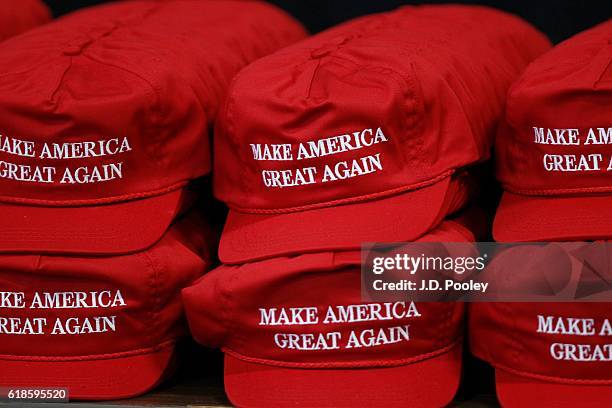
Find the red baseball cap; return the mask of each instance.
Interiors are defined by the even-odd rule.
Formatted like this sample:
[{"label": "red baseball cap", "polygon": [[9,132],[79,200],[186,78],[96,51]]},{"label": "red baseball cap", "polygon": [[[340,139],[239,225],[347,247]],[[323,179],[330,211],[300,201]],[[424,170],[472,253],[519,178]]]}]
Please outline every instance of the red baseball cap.
[{"label": "red baseball cap", "polygon": [[215,130],[215,156],[214,187],[216,196],[231,207],[218,254],[224,263],[238,263],[286,254],[358,248],[362,241],[412,241],[433,228],[454,208],[449,203],[458,201],[455,194],[466,194],[455,176],[462,169],[487,158],[508,87],[530,61],[549,47],[549,42],[541,33],[517,17],[487,8],[468,6],[403,7],[393,12],[365,17],[342,25],[258,60],[242,71],[233,83]]},{"label": "red baseball cap", "polygon": [[79,11],[0,45],[0,169],[0,252],[111,254],[135,252],[148,247],[158,240],[185,204],[185,187],[190,180],[206,175],[210,170],[210,150],[208,133],[231,78],[238,70],[251,61],[305,36],[303,28],[285,13],[267,4],[249,1],[214,1],[179,0],[175,1],[125,1]]},{"label": "red baseball cap", "polygon": [[596,407],[608,407],[612,398],[612,345],[610,341],[612,334],[612,320],[609,303],[474,303],[469,306],[469,329],[471,349],[476,356],[492,364],[495,368],[497,395],[503,407],[517,407],[532,406],[535,400],[539,406],[560,408],[581,406]]},{"label": "red baseball cap", "polygon": [[[401,406],[419,407],[444,406],[452,400],[457,390],[461,375],[463,315],[463,303],[424,303],[396,302],[364,303],[361,299],[360,253],[356,251],[311,253],[292,257],[279,257],[237,266],[222,266],[207,274],[192,286],[183,290],[183,300],[191,330],[196,340],[207,346],[221,348],[225,354],[225,389],[232,404],[242,407],[275,407],[298,406],[308,407]],[[469,225],[458,219],[444,222],[422,240],[436,239],[440,242],[469,242],[475,239]]]},{"label": "red baseball cap", "polygon": [[612,169],[612,120],[609,107],[612,102],[612,69],[610,64],[612,29],[612,19],[563,42],[531,64],[509,92],[505,116],[496,140],[497,175],[505,190],[494,224],[493,233],[497,241],[535,241],[608,238],[612,233],[612,219],[609,215],[609,209],[612,204],[610,173]]},{"label": "red baseball cap", "polygon": [[21,255],[0,255],[0,387],[67,387],[70,398],[96,400],[132,397],[148,391],[169,375],[174,367],[174,346],[178,338],[186,334],[179,291],[199,277],[210,265],[213,252],[209,228],[197,213],[192,212],[173,225],[156,245],[146,251],[131,255],[86,258],[55,256]]},{"label": "red baseball cap", "polygon": [[0,2],[0,41],[9,38],[38,26],[47,23],[52,19],[50,11],[42,0],[20,0],[18,1],[4,1]]}]

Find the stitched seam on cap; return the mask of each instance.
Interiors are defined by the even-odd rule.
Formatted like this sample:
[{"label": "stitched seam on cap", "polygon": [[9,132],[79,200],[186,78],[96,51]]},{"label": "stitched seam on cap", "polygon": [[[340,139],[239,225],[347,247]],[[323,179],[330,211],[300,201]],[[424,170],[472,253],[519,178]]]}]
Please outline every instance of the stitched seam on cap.
[{"label": "stitched seam on cap", "polygon": [[599,84],[599,83],[603,81],[604,76],[612,64],[612,57],[609,57],[608,62],[605,64],[603,69],[601,73],[593,85],[594,88],[597,88]]},{"label": "stitched seam on cap", "polygon": [[[236,129],[234,117],[235,93],[235,85],[238,79],[242,77],[242,73],[246,70],[242,70],[237,73],[230,84],[225,107],[227,123],[222,132],[222,136],[227,138],[229,142],[233,145],[233,149],[237,152],[237,157],[240,158],[244,154],[242,146],[238,141],[235,134],[235,129]],[[250,185],[243,180],[246,180],[247,171],[246,166],[238,165],[237,167],[240,173],[239,182],[244,190],[250,193]],[[248,157],[247,153],[246,157]]]},{"label": "stitched seam on cap", "polygon": [[[128,18],[121,20],[110,20],[109,23],[112,24],[112,28],[104,30],[94,37],[90,37],[89,41],[82,45],[83,48],[79,54],[101,64],[123,70],[137,76],[151,86],[154,92],[158,93],[152,85],[138,74],[126,68],[104,62],[90,55],[89,53],[85,54],[85,51],[92,45],[101,39],[111,34],[121,28],[130,27],[134,20],[141,21],[161,8],[160,4],[154,4],[143,12],[145,13],[138,12],[138,19],[134,18]],[[50,99],[52,100],[63,82],[66,74],[72,65],[74,57],[71,56],[69,66],[62,75],[51,95]],[[77,33],[73,39],[78,38],[84,34],[82,33]],[[94,30],[102,27],[93,27]]]},{"label": "stitched seam on cap", "polygon": [[104,360],[115,359],[119,359],[134,356],[149,354],[167,348],[172,347],[176,344],[176,340],[170,340],[153,347],[138,349],[122,352],[102,354],[71,356],[25,356],[0,354],[0,360],[19,361],[61,362],[78,361]]},{"label": "stitched seam on cap", "polygon": [[[149,124],[154,131],[150,133],[155,136],[159,133],[154,130],[160,126],[161,118],[163,117],[162,108],[162,100],[160,87],[156,85],[156,81],[159,77],[159,71],[155,68],[147,69],[147,73],[152,75],[151,79],[146,77],[142,74],[122,66],[105,62],[93,56],[89,53],[83,55],[101,64],[118,69],[122,70],[135,76],[145,83],[149,87],[152,92],[147,94],[153,96],[150,108],[151,114],[157,115],[157,120],[152,119]],[[132,28],[135,21],[142,22],[151,16],[159,13],[163,13],[163,9],[168,6],[162,2],[156,2],[149,5],[147,9],[141,12],[140,10],[136,13],[118,21],[114,21],[114,27],[108,32],[93,40],[96,41],[116,31],[121,28]],[[161,149],[145,149],[149,156],[155,157],[156,160],[161,161]],[[156,145],[159,145],[160,139],[155,138]],[[202,110],[206,112],[206,107],[202,106]]]},{"label": "stitched seam on cap", "polygon": [[157,264],[153,258],[152,254],[146,251],[141,254],[146,261],[150,268],[151,273],[149,277],[149,287],[151,291],[152,299],[152,308],[147,311],[147,315],[150,317],[150,321],[147,325],[147,335],[151,341],[155,337],[155,333],[158,333],[158,326],[160,321],[159,316],[160,303],[159,298],[159,281],[160,269],[158,269]]},{"label": "stitched seam on cap", "polygon": [[313,71],[311,79],[307,90],[307,94],[305,98],[307,100],[311,99],[311,94],[313,85],[315,81],[316,76],[321,66],[322,58],[318,58],[317,60],[317,64]]},{"label": "stitched seam on cap", "polygon": [[[225,307],[222,309],[224,313],[224,322],[227,328],[227,334],[225,332],[224,341],[226,337],[230,342],[233,337],[236,341],[241,342],[244,340],[240,336],[241,331],[238,326],[238,322],[232,319],[232,295],[234,292],[230,290],[225,290],[222,294],[222,298],[225,302]],[[223,287],[228,288],[233,287],[233,286],[238,279],[240,272],[237,267],[229,279],[228,284]],[[217,287],[221,287],[220,280],[218,280]]]},{"label": "stitched seam on cap", "polygon": [[582,193],[601,193],[612,192],[612,186],[591,187],[575,188],[546,189],[527,189],[515,188],[511,186],[505,185],[502,188],[506,191],[513,193],[522,195],[535,196],[547,196],[567,194]]},{"label": "stitched seam on cap", "polygon": [[54,207],[77,206],[93,206],[99,204],[110,204],[133,200],[137,199],[153,197],[165,194],[179,189],[187,185],[189,181],[181,181],[171,186],[160,189],[142,193],[132,193],[119,196],[97,199],[73,200],[63,200],[59,201],[55,200],[29,199],[17,197],[0,197],[0,204],[19,204],[35,206],[49,206]]},{"label": "stitched seam on cap", "polygon": [[56,105],[58,103],[55,99],[65,78],[72,67],[74,58],[71,56],[69,59],[67,67],[64,70],[58,79],[58,80],[51,92],[48,98],[48,99],[52,104]]},{"label": "stitched seam on cap", "polygon": [[512,348],[510,351],[511,359],[516,365],[521,360],[522,356],[522,345],[518,338],[517,327],[516,323],[517,319],[514,308],[510,307],[510,305],[506,303],[502,303],[502,308],[506,307],[506,312],[504,315],[510,322],[509,328],[510,326],[511,328],[508,332],[509,341],[512,343]]},{"label": "stitched seam on cap", "polygon": [[[401,93],[403,100],[403,105],[405,109],[409,104],[408,102],[412,102],[420,108],[424,98],[422,90],[418,85],[418,80],[416,84],[411,80],[417,75],[412,62],[410,66],[413,76],[407,77],[399,71],[387,66],[370,64],[362,65],[342,55],[328,55],[332,58],[348,62],[356,68],[363,70],[369,70],[384,75],[386,71],[394,73],[397,85],[401,88]],[[406,134],[419,135],[419,130],[421,130],[420,136],[422,136],[422,129],[423,125],[422,121],[416,120],[410,120],[410,116],[416,116],[418,119],[419,113],[424,110],[413,111],[415,110],[402,109],[403,123],[403,127]],[[424,157],[423,152],[423,138],[421,137],[416,139],[415,146],[415,152],[411,157]],[[422,167],[422,162],[418,162],[421,166],[418,173],[419,177],[423,174]],[[405,160],[408,160],[406,156],[406,151],[399,152]]]},{"label": "stitched seam on cap", "polygon": [[521,376],[549,382],[570,384],[585,385],[603,385],[612,384],[612,379],[596,379],[574,378],[568,378],[538,374],[507,367],[503,365],[499,364],[491,364],[497,369],[499,369]]},{"label": "stitched seam on cap", "polygon": [[[89,53],[82,55],[85,57],[99,64],[117,69],[134,76],[139,79],[149,88],[149,92],[146,92],[148,98],[151,102],[150,108],[150,112],[160,114],[162,110],[160,105],[162,98],[159,90],[152,81],[141,74],[125,67],[115,64],[103,61]],[[157,124],[152,120],[149,124],[155,128]],[[153,136],[157,134],[157,132],[152,132]],[[159,144],[159,139],[155,141]],[[144,150],[148,153],[148,149],[144,149]],[[154,149],[154,151],[158,151],[160,149]]]},{"label": "stitched seam on cap", "polygon": [[406,132],[417,136],[416,146],[419,153],[412,156],[420,159],[421,168],[425,167],[422,160],[429,155],[423,154],[424,142],[424,129],[425,125],[423,120],[418,120],[420,116],[425,114],[425,97],[421,82],[417,80],[416,68],[414,61],[411,61],[410,66],[412,73],[412,77],[402,77],[410,89],[412,86],[412,94],[408,95],[408,89],[406,91],[406,101],[413,101],[415,105],[416,110],[410,112],[412,116],[417,118],[413,122],[415,123],[409,123],[409,116],[408,109],[405,109],[406,125]]},{"label": "stitched seam on cap", "polygon": [[408,191],[414,190],[432,185],[450,176],[454,173],[454,170],[449,170],[434,178],[423,182],[375,193],[365,195],[357,197],[352,197],[330,201],[323,203],[312,204],[301,206],[278,209],[251,209],[233,206],[230,206],[231,209],[240,212],[258,214],[278,214],[302,211],[305,210],[317,209],[345,204],[349,204],[372,200],[398,194]]},{"label": "stitched seam on cap", "polygon": [[325,362],[313,363],[285,362],[260,358],[245,356],[227,347],[222,348],[223,352],[243,361],[259,364],[273,366],[291,368],[309,368],[313,369],[322,368],[362,368],[391,367],[405,365],[415,363],[447,353],[462,342],[464,338],[458,338],[446,346],[433,351],[404,359],[386,360],[365,360],[349,362]]},{"label": "stitched seam on cap", "polygon": [[[444,344],[444,339],[449,338],[452,333],[453,326],[453,322],[452,317],[456,307],[463,307],[459,306],[453,302],[445,302],[444,304],[445,308],[444,317],[441,325],[442,329],[437,332],[437,340],[440,344]],[[463,320],[465,313],[462,313],[460,327],[464,327],[464,322]]]}]

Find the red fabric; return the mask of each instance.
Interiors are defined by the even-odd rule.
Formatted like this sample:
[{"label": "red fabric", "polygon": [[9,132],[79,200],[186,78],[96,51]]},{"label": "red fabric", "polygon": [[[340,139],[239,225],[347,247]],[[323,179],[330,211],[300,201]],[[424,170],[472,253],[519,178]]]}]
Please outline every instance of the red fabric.
[{"label": "red fabric", "polygon": [[[469,334],[471,350],[478,357],[492,364],[496,369],[496,378],[498,395],[503,406],[512,407],[528,406],[537,398],[538,404],[544,407],[566,407],[580,405],[596,407],[608,406],[612,395],[612,373],[610,360],[578,361],[557,357],[569,355],[561,353],[568,347],[579,345],[594,356],[594,346],[610,347],[609,339],[612,332],[604,330],[604,320],[610,318],[610,305],[606,303],[574,303],[570,304],[552,303],[473,303],[469,309]],[[561,322],[567,333],[547,333],[545,326],[540,327],[538,315],[544,318],[553,317],[553,329]],[[594,319],[593,329],[584,329],[583,323],[578,324],[579,331],[572,327],[568,319]]]},{"label": "red fabric", "polygon": [[500,370],[496,370],[496,391],[499,399],[503,407],[524,407],[536,401],[539,407],[570,408],[581,406],[586,406],[594,408],[602,408],[609,407],[612,400],[612,387],[608,386],[565,384],[553,383],[534,380]]},{"label": "red fabric", "polygon": [[135,200],[112,204],[81,207],[76,212],[74,207],[37,207],[9,204],[2,204],[3,232],[0,236],[0,252],[9,253],[22,253],[77,254],[100,255],[116,253],[125,254],[141,251],[151,246],[161,238],[171,222],[192,200],[186,199],[182,190],[176,190],[144,200]]},{"label": "red fabric", "polygon": [[[246,1],[195,0],[161,1],[136,0],[113,3],[76,12],[0,46],[0,135],[0,203],[24,205],[23,214],[34,213],[41,207],[47,207],[45,216],[53,217],[51,207],[70,207],[82,230],[75,240],[94,235],[100,224],[119,224],[124,218],[96,217],[87,207],[159,196],[182,188],[188,181],[209,174],[211,163],[208,133],[231,78],[244,66],[253,60],[305,36],[303,28],[285,13],[265,3]],[[147,212],[134,217],[147,217],[157,233],[149,236],[149,245],[155,242],[169,225],[168,217],[157,215],[174,211],[176,203],[171,202],[163,208],[145,204],[134,206]],[[40,242],[50,239],[57,231],[43,227],[32,231],[31,249],[38,252],[47,249]],[[108,252],[113,243],[96,238],[84,253]],[[19,230],[21,218],[1,217],[0,230]],[[55,167],[55,177],[44,171],[43,179],[31,179],[36,168]],[[30,150],[14,140],[34,143]],[[137,237],[139,225],[132,222],[132,230]],[[136,241],[131,249],[138,250],[141,242]],[[65,149],[59,158],[55,148]],[[67,242],[66,249],[79,244]],[[52,157],[45,153],[45,143]],[[72,177],[65,177],[68,168]]]},{"label": "red fabric", "polygon": [[[367,318],[357,321],[325,321],[329,310],[352,305],[359,307],[388,307],[381,303],[365,304],[361,301],[360,252],[348,252],[324,252],[288,257],[282,257],[236,266],[222,266],[207,274],[192,286],[183,290],[183,300],[192,333],[197,341],[207,346],[222,348],[226,355],[225,385],[228,396],[238,406],[409,406],[446,405],[453,397],[459,381],[464,304],[452,303],[419,303],[414,306],[422,316],[403,316],[391,319]],[[394,327],[409,325],[410,340],[369,346],[344,348],[352,333],[379,332],[391,333]],[[472,218],[443,222],[432,234],[432,238],[444,242],[468,242],[476,239],[469,229]],[[339,333],[338,347],[313,350],[293,348],[283,343],[286,334],[304,336]],[[307,307],[319,318],[302,325],[296,320],[271,324],[262,313]],[[406,310],[407,303],[396,310]],[[421,240],[428,242],[429,234]]]},{"label": "red fabric", "polygon": [[230,400],[236,407],[328,407],[332,408],[349,407],[404,407],[425,408],[446,406],[454,397],[459,386],[461,374],[462,348],[458,343],[452,350],[435,358],[428,359],[416,364],[361,370],[340,369],[332,370],[320,369],[298,370],[254,364],[226,355],[225,360],[225,386]]},{"label": "red fabric", "polygon": [[46,387],[69,388],[68,395],[69,399],[104,400],[130,398],[148,392],[174,371],[174,345],[170,344],[157,350],[149,350],[144,353],[131,356],[105,358],[93,360],[54,361],[56,362],[4,360],[0,362],[3,371],[0,375],[0,383],[12,387],[32,388],[33,386]]},{"label": "red fabric", "polygon": [[603,195],[596,196],[590,195],[581,197],[575,196],[530,196],[505,192],[503,196],[496,214],[493,229],[493,233],[496,238],[508,242],[544,241],[553,240],[592,240],[609,238],[612,234],[612,217],[608,216],[611,203],[609,196]]},{"label": "red fabric", "polygon": [[[311,228],[308,250],[317,249],[358,247],[370,224],[361,225],[361,219],[374,218],[381,224],[393,224],[398,230],[406,230],[404,241],[423,234],[434,223],[430,213],[437,214],[444,205],[443,195],[434,187],[431,194],[415,192],[451,175],[455,170],[488,158],[494,132],[504,104],[507,88],[530,61],[549,48],[549,43],[541,33],[516,17],[486,8],[466,6],[423,6],[402,8],[393,12],[360,18],[315,36],[253,63],[238,75],[219,118],[215,134],[215,195],[230,206],[235,224],[230,224],[221,244],[221,259],[225,262],[236,262],[288,252],[299,253],[304,247],[301,230],[290,232],[281,224],[266,230],[267,238],[256,241],[261,247],[249,253],[229,253],[245,239],[239,239],[243,227],[247,235],[260,224],[267,225],[283,218],[285,213],[300,214],[309,219],[319,218],[313,225],[326,224],[326,228]],[[325,166],[345,162],[348,166],[379,153],[382,168],[362,175],[323,182]],[[337,139],[331,142],[333,154],[300,155],[300,145],[340,135],[352,140],[354,131],[369,145],[379,129],[387,140],[360,149],[354,140],[347,146]],[[294,181],[298,169],[316,167],[315,182],[296,185],[270,186],[269,171],[289,170],[289,180]],[[400,195],[416,194],[420,203],[406,209],[402,223],[396,223],[396,213],[384,207],[388,198]],[[253,144],[283,144],[291,147],[292,161],[281,155],[256,161],[252,148]],[[365,231],[348,238],[344,237],[346,217],[331,216],[323,208],[355,204],[355,210],[345,210],[354,219],[350,229]],[[278,241],[284,239],[284,249],[265,247],[267,241]],[[425,212],[430,220],[418,220]]]},{"label": "red fabric", "polygon": [[51,14],[49,10],[42,0],[20,0],[16,1],[4,1],[0,2],[0,40],[4,40],[48,22],[51,20]]},{"label": "red fabric", "polygon": [[[610,39],[612,35],[612,21],[608,21],[562,43],[532,63],[509,91],[506,111],[495,145],[498,178],[510,196],[502,200],[495,222],[494,235],[498,241],[596,238],[612,235],[612,225],[606,209],[611,203],[612,186],[608,168],[612,159],[612,143],[587,144],[589,129],[599,138],[599,128],[612,135],[609,106],[612,101],[612,66],[610,62]],[[535,143],[534,127],[551,132],[556,143],[580,143],[566,144]],[[576,170],[581,156],[587,156],[601,153],[598,171],[593,162],[586,162],[591,170]],[[555,129],[575,129],[579,133],[573,141],[566,130],[557,138]],[[546,154],[562,156],[562,166],[553,165],[554,158]],[[569,157],[576,165],[568,164],[565,157]]]},{"label": "red fabric", "polygon": [[[22,255],[0,255],[0,387],[17,386],[60,386],[70,388],[70,397],[78,399],[105,399],[130,397],[141,394],[155,386],[171,369],[173,351],[176,340],[185,334],[179,290],[197,279],[211,264],[212,249],[207,225],[195,212],[178,221],[153,248],[133,255],[106,257],[77,257]],[[34,323],[35,334],[25,326],[42,318],[46,319],[43,329]],[[22,309],[16,302],[7,292],[23,294]],[[84,303],[77,303],[78,296],[83,296]],[[54,303],[47,301],[47,292]],[[68,291],[65,304],[63,298]]]}]

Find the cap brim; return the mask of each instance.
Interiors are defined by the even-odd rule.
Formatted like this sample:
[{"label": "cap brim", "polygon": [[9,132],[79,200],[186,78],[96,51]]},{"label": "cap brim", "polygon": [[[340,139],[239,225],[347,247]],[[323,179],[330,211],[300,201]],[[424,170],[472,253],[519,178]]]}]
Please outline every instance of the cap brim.
[{"label": "cap brim", "polygon": [[440,407],[449,404],[455,396],[460,382],[462,358],[461,346],[458,344],[448,352],[413,364],[383,368],[331,369],[310,369],[288,368],[258,364],[244,361],[230,355],[225,354],[225,388],[229,399],[235,406],[246,407],[260,406],[273,407],[382,407]]},{"label": "cap brim", "polygon": [[496,385],[498,398],[503,407],[523,407],[536,405],[541,407],[570,408],[583,406],[596,407],[608,407],[612,399],[612,384],[606,385],[588,385],[552,383],[537,380],[517,375],[501,369],[496,369]]},{"label": "cap brim", "polygon": [[612,196],[556,197],[540,197],[520,195],[505,191],[495,217],[493,228],[493,235],[496,241],[504,242],[561,240],[606,239],[612,236],[612,218],[609,214],[612,203]]},{"label": "cap brim", "polygon": [[0,232],[0,252],[24,253],[23,252],[91,255],[126,254],[141,251],[153,245],[160,239],[182,207],[184,200],[184,193],[182,188],[162,195],[135,200],[98,206],[57,207],[28,206],[17,204],[0,204]]},{"label": "cap brim", "polygon": [[174,346],[169,346],[150,353],[118,358],[66,361],[24,361],[0,360],[0,384],[7,387],[67,388],[70,399],[85,400],[105,400],[129,398],[144,394],[155,387],[174,371]]},{"label": "cap brim", "polygon": [[456,193],[458,189],[449,188],[451,184],[451,176],[432,185],[382,199],[296,212],[269,215],[246,213],[230,210],[221,238],[219,250],[220,260],[228,265],[263,259],[268,257],[328,250],[342,250],[357,249],[365,242],[389,242],[412,241],[432,229],[447,215],[450,203],[456,194],[449,194],[449,190]]}]

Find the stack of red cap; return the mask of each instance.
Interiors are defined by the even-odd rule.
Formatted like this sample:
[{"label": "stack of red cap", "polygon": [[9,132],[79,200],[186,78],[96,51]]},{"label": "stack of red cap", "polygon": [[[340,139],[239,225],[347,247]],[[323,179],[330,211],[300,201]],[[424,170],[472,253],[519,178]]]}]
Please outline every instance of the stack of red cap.
[{"label": "stack of red cap", "polygon": [[225,390],[237,406],[443,406],[452,400],[460,378],[463,306],[459,304],[363,303],[359,286],[359,250],[363,242],[417,241],[470,242],[478,238],[461,212],[472,200],[471,178],[466,170],[487,158],[508,87],[530,61],[550,47],[545,37],[520,19],[487,8],[463,6],[405,7],[393,12],[365,17],[347,23],[261,59],[241,71],[232,84],[215,131],[214,193],[231,208],[221,239],[219,256],[224,265],[182,292],[192,332],[203,344],[221,348],[226,352]]},{"label": "stack of red cap", "polygon": [[110,399],[131,397],[146,392],[170,375],[175,367],[175,344],[184,334],[182,307],[178,293],[211,267],[211,248],[214,238],[205,220],[194,213],[175,222],[157,245],[133,255],[116,255],[96,258],[64,255],[0,255],[0,384],[4,387],[61,387],[67,389],[69,397],[75,399]]},{"label": "stack of red cap", "polygon": [[342,25],[251,64],[238,75],[230,91],[215,134],[215,194],[231,208],[220,245],[219,256],[224,263],[239,263],[278,255],[333,249],[355,249],[364,241],[411,241],[433,229],[448,215],[463,207],[469,200],[465,169],[488,158],[495,129],[503,108],[508,87],[530,61],[550,47],[547,39],[524,21],[504,13],[485,8],[456,6],[405,7],[394,12],[362,18]]},{"label": "stack of red cap", "polygon": [[[159,239],[186,202],[188,181],[209,174],[211,165],[208,133],[231,78],[242,67],[251,61],[304,36],[303,28],[276,8],[257,2],[188,0],[164,2],[146,0],[121,2],[76,12],[6,44],[0,52],[0,127],[0,207],[1,251],[73,252],[95,254],[134,252],[148,247]],[[236,29],[226,30],[229,21]]]},{"label": "stack of red cap", "polygon": [[[560,44],[531,64],[510,90],[504,119],[495,146],[499,177],[505,191],[494,222],[493,236],[499,241],[527,241],[612,240],[612,218],[608,212],[611,199],[612,121],[609,107],[612,102],[612,82],[611,55],[612,21],[608,21]],[[612,399],[612,353],[609,304],[599,303],[502,304],[482,303],[471,307],[470,329],[472,350],[479,357],[491,363],[496,369],[497,392],[503,406],[524,407],[536,400],[542,406],[558,407],[589,406],[609,406]]]},{"label": "stack of red cap", "polygon": [[612,232],[612,219],[608,213],[612,192],[610,180],[612,148],[611,112],[606,108],[612,100],[612,67],[610,61],[612,30],[612,21],[608,21],[560,44],[530,65],[509,92],[505,117],[495,144],[498,168],[497,175],[505,191],[495,219],[493,234],[497,241],[531,241],[585,239],[609,239]]},{"label": "stack of red cap", "polygon": [[211,166],[209,132],[232,76],[247,63],[305,36],[303,28],[286,14],[267,4],[248,1],[164,1],[123,1],[78,12],[0,45],[0,235],[0,378],[0,386],[67,386],[71,398],[98,399],[129,397],[150,389],[170,372],[174,345],[183,332],[179,291],[203,273],[215,258],[210,253],[217,240],[209,224],[192,210],[194,188],[192,181],[208,174]]},{"label": "stack of red cap", "polygon": [[51,20],[51,14],[49,10],[42,0],[21,0],[17,1],[6,1],[0,2],[0,41],[9,38],[46,23]]},{"label": "stack of red cap", "polygon": [[[233,404],[240,407],[282,407],[291,406],[314,407],[436,407],[448,405],[457,391],[461,375],[464,307],[462,303],[440,302],[419,303],[408,301],[365,303],[361,297],[361,255],[359,251],[323,251],[289,257],[279,257],[238,265],[224,265],[207,274],[196,285],[183,290],[183,298],[192,331],[197,341],[208,346],[221,348],[225,355],[225,390]],[[420,238],[416,242],[470,242],[478,240],[469,227],[475,219],[462,217],[442,223],[434,230]]]}]

